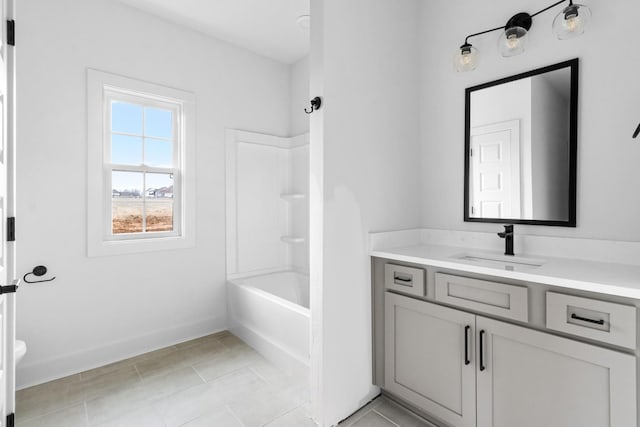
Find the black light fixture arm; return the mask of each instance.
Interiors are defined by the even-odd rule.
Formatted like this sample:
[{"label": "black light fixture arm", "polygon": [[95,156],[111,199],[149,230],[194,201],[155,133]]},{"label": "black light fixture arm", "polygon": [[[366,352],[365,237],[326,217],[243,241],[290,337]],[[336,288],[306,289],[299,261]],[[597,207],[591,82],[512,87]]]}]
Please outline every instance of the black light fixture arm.
[{"label": "black light fixture arm", "polygon": [[[566,2],[567,0],[560,0],[532,14],[523,13],[515,15],[509,21],[506,26],[502,26],[483,31],[466,36],[464,46],[470,46],[468,40],[473,37],[500,30],[507,28],[513,23],[517,24],[519,22],[523,19],[530,19],[540,14],[561,4]],[[569,0],[569,6],[573,5],[573,0]],[[530,20],[529,25],[530,27]]]},{"label": "black light fixture arm", "polygon": [[469,35],[465,38],[465,45],[467,45],[469,39],[476,36],[481,35],[495,31],[499,31],[498,30],[504,29],[504,26],[499,26],[501,27],[498,27],[480,32]]},{"label": "black light fixture arm", "polygon": [[[534,17],[542,13],[559,5],[567,1],[568,0],[561,0],[557,2],[535,13],[530,16],[533,17]],[[573,5],[573,1],[571,0],[569,0],[569,5]]]}]

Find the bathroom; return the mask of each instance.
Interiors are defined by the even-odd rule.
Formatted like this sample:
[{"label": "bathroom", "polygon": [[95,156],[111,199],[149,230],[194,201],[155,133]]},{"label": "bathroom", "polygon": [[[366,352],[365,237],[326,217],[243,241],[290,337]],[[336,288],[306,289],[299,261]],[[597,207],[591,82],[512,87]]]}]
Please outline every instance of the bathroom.
[{"label": "bathroom", "polygon": [[[16,297],[16,336],[27,343],[27,352],[17,368],[16,386],[20,390],[230,328],[228,303],[229,261],[228,130],[281,138],[263,150],[290,166],[296,150],[308,150],[307,198],[281,200],[281,194],[302,194],[302,189],[289,187],[284,174],[281,188],[273,188],[273,208],[287,217],[308,206],[308,236],[300,236],[301,223],[284,221],[271,230],[280,253],[267,253],[278,261],[235,273],[281,270],[309,273],[310,348],[308,362],[310,382],[308,413],[319,426],[337,425],[381,393],[373,381],[371,233],[417,229],[420,236],[377,235],[391,247],[435,239],[446,245],[501,251],[504,242],[495,235],[507,223],[464,222],[465,89],[575,58],[580,59],[575,227],[515,224],[516,256],[570,258],[577,241],[609,263],[638,265],[640,200],[635,196],[640,172],[636,166],[640,144],[631,137],[640,120],[639,87],[635,84],[639,58],[629,53],[627,40],[634,40],[633,27],[621,25],[619,14],[640,18],[640,5],[629,0],[587,3],[593,16],[582,36],[559,41],[550,28],[562,5],[534,17],[525,53],[504,59],[497,50],[498,32],[470,39],[479,52],[478,67],[471,72],[457,73],[451,59],[467,35],[502,25],[517,12],[540,10],[551,2],[537,0],[495,1],[489,5],[473,1],[379,0],[358,1],[314,0],[288,18],[293,24],[300,15],[311,14],[307,51],[292,59],[275,59],[242,46],[245,40],[230,42],[191,21],[177,19],[166,2],[123,0],[58,1],[24,0],[16,2],[16,209],[15,278],[20,278],[38,265],[46,265],[51,282],[21,285]],[[185,200],[193,215],[187,222],[193,239],[187,247],[89,256],[91,177],[96,168],[88,164],[88,69],[194,93],[196,149],[193,155],[195,197]],[[240,18],[238,25],[256,29],[275,6]],[[307,148],[277,148],[294,138],[309,132]],[[323,100],[319,109],[308,115],[303,111],[317,95]],[[385,425],[379,410],[365,414]],[[308,250],[308,261],[292,257]],[[234,9],[228,4],[215,12]]]}]

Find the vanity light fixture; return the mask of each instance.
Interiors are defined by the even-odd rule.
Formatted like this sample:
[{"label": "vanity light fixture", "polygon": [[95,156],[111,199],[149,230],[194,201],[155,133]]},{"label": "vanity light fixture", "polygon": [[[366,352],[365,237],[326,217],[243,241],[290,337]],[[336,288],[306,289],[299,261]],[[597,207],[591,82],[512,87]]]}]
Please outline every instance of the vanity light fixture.
[{"label": "vanity light fixture", "polygon": [[[500,30],[504,30],[498,41],[498,49],[503,57],[514,56],[524,52],[532,22],[534,17],[567,1],[561,0],[533,14],[522,12],[511,17],[505,26],[498,27],[472,34],[467,36],[464,43],[457,51],[453,59],[456,70],[460,72],[472,71],[476,68],[478,60],[478,50],[469,43],[469,38]],[[553,31],[560,40],[568,39],[582,34],[591,17],[591,13],[588,7],[573,2],[573,0],[568,0],[569,4],[557,15],[553,22]]]}]

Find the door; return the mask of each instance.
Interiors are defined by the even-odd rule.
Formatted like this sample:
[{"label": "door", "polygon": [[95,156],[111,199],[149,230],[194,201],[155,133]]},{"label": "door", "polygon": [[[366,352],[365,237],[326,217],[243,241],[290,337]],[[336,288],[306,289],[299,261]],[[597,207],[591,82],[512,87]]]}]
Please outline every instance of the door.
[{"label": "door", "polygon": [[475,315],[387,292],[385,298],[385,389],[432,414],[452,426],[459,427],[475,427],[476,422],[475,369],[473,338],[475,327]]},{"label": "door", "polygon": [[469,216],[487,218],[520,218],[521,212],[520,185],[520,133],[518,120],[513,120],[496,124],[476,127],[471,130],[470,150],[470,171],[471,183]]},{"label": "door", "polygon": [[479,427],[565,427],[569,426],[592,427],[636,427],[636,362],[634,356],[477,316],[476,320],[478,335],[477,414]]},{"label": "door", "polygon": [[[0,286],[4,287],[15,283],[15,248],[13,243],[7,241],[8,236],[7,217],[14,217],[14,158],[15,90],[14,47],[9,45],[7,28],[8,24],[7,19],[13,19],[14,5],[12,0],[2,0],[0,21],[2,29],[0,52],[0,223],[3,231],[0,246]],[[0,297],[0,426],[6,426],[7,416],[14,413],[15,405],[15,376],[14,353],[15,329],[15,293],[4,293],[10,290],[6,287]]]}]

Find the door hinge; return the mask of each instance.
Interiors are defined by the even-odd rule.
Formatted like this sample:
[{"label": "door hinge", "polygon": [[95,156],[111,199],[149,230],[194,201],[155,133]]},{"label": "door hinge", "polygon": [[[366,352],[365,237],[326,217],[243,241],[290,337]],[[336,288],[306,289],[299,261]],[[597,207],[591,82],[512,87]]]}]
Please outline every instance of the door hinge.
[{"label": "door hinge", "polygon": [[15,217],[8,217],[7,220],[7,241],[10,242],[15,241]]},{"label": "door hinge", "polygon": [[6,418],[6,426],[9,427],[14,427],[15,425],[15,414],[13,413],[9,414],[8,414]]},{"label": "door hinge", "polygon": [[475,213],[475,208],[473,207],[471,207],[471,214],[474,215]]},{"label": "door hinge", "polygon": [[11,285],[1,286],[0,287],[0,294],[16,293],[18,289],[20,281],[18,280],[14,280]]},{"label": "door hinge", "polygon": [[469,156],[472,157],[473,156],[473,152],[471,148],[469,151]]},{"label": "door hinge", "polygon": [[15,20],[7,20],[7,44],[11,46],[15,46]]}]

